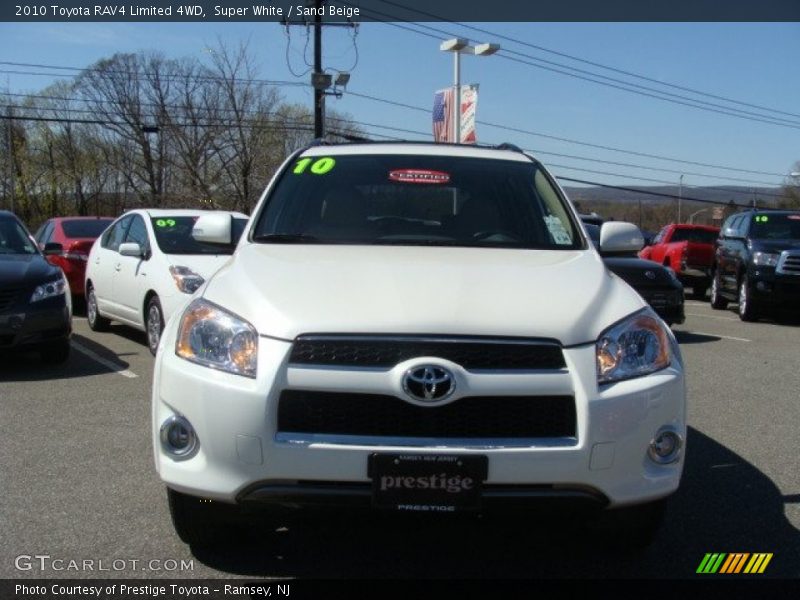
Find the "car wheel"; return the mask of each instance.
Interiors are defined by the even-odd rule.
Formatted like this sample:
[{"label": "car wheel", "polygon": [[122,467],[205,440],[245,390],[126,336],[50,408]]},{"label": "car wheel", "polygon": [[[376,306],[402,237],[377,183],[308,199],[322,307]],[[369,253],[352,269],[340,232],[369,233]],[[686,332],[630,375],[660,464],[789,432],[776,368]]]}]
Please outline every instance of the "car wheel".
[{"label": "car wheel", "polygon": [[70,345],[69,340],[62,340],[58,342],[41,348],[40,353],[41,360],[46,364],[62,364],[68,360],[70,352]]},{"label": "car wheel", "polygon": [[224,538],[226,534],[230,535],[232,531],[231,527],[234,523],[234,518],[238,511],[237,507],[184,494],[171,489],[167,487],[168,503],[171,519],[176,533],[183,542],[192,546],[204,547],[214,543]]},{"label": "car wheel", "polygon": [[164,326],[163,314],[158,297],[154,295],[150,299],[147,304],[146,315],[146,325],[147,341],[150,352],[155,356],[157,352],[158,347]]},{"label": "car wheel", "polygon": [[751,296],[748,278],[746,276],[742,278],[739,288],[739,295],[738,299],[739,303],[738,313],[741,320],[744,321],[755,321],[758,317],[758,312]]},{"label": "car wheel", "polygon": [[720,295],[720,288],[719,275],[716,270],[712,279],[710,297],[710,304],[713,309],[722,310],[728,307],[728,301]]},{"label": "car wheel", "polygon": [[653,542],[663,522],[667,500],[662,499],[657,501],[639,505],[607,510],[600,514],[592,527],[596,532],[601,534],[603,542],[617,549],[631,551],[645,548]]},{"label": "car wheel", "polygon": [[96,296],[93,286],[90,286],[86,292],[86,311],[88,324],[93,331],[104,331],[108,330],[110,324],[110,320],[100,315],[97,304]]}]

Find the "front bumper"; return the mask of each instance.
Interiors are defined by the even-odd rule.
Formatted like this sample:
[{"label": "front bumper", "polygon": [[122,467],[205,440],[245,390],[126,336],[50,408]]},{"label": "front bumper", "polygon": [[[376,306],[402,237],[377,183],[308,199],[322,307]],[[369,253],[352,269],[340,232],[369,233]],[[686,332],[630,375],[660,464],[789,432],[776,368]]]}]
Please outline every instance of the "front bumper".
[{"label": "front bumper", "polygon": [[[291,343],[263,337],[259,339],[258,376],[251,379],[209,369],[178,358],[174,353],[177,318],[165,330],[155,368],[152,398],[153,438],[156,470],[167,486],[184,493],[225,502],[262,502],[287,505],[350,504],[366,506],[369,502],[368,461],[373,452],[488,456],[488,472],[483,497],[487,504],[538,504],[543,500],[599,506],[635,504],[665,497],[678,489],[684,459],[661,466],[648,459],[647,448],[659,429],[670,426],[685,439],[685,381],[680,363],[646,377],[597,387],[593,345],[564,349],[567,368],[554,373],[523,372],[519,373],[466,372],[456,364],[428,357],[424,360],[444,364],[459,378],[459,386],[476,394],[489,391],[506,395],[570,394],[576,402],[576,437],[514,441],[489,439],[465,440],[375,439],[278,433],[277,401],[283,389],[322,390],[356,393],[386,393],[397,373],[408,368],[405,362],[390,370],[312,368],[287,365]],[[184,416],[194,427],[200,445],[189,458],[175,459],[162,450],[159,432],[162,422],[175,415]]]},{"label": "front bumper", "polygon": [[774,268],[766,267],[759,267],[748,270],[748,281],[750,286],[751,298],[761,306],[782,307],[797,306],[800,302],[800,276],[777,274]]},{"label": "front bumper", "polygon": [[72,331],[71,322],[71,308],[64,295],[43,300],[36,303],[18,302],[0,314],[0,350],[18,350],[34,349],[53,342],[69,339]]}]

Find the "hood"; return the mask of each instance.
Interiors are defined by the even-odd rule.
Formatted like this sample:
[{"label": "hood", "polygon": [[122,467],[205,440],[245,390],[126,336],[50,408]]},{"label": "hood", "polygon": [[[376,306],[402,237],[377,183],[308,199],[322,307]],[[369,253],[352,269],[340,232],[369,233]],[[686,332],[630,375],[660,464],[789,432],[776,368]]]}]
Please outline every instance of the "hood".
[{"label": "hood", "polygon": [[18,254],[0,254],[0,287],[7,288],[22,286],[35,286],[43,282],[56,278],[60,272],[60,268],[54,266],[47,262],[41,254],[28,254],[24,255]]},{"label": "hood", "polygon": [[556,339],[566,346],[593,342],[604,328],[646,305],[639,295],[607,271],[597,253],[590,250],[572,251],[378,246],[245,244],[208,284],[203,297],[250,321],[261,335],[290,340],[303,333],[422,334],[531,337]]},{"label": "hood", "polygon": [[610,257],[603,260],[610,270],[634,287],[659,287],[670,286],[675,288],[682,286],[669,272],[665,267],[653,261],[643,259],[623,257]]},{"label": "hood", "polygon": [[232,257],[228,254],[208,255],[186,254],[164,254],[165,257],[170,265],[187,267],[207,280],[223,265]]},{"label": "hood", "polygon": [[778,254],[785,250],[800,250],[800,240],[795,239],[775,240],[761,240],[753,239],[750,243],[751,250],[764,252]]}]

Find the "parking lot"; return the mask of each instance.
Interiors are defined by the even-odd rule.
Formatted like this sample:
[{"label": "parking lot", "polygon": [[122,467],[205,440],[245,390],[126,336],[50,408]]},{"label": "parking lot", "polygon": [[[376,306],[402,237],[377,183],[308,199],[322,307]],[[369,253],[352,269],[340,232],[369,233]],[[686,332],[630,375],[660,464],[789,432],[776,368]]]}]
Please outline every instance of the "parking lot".
[{"label": "parking lot", "polygon": [[[675,327],[688,369],[689,426],[688,457],[681,490],[673,499],[660,538],[645,552],[635,555],[610,552],[568,528],[527,519],[512,526],[499,519],[403,520],[374,517],[338,519],[288,517],[255,530],[238,544],[195,555],[172,532],[164,490],[154,470],[150,438],[150,394],[153,361],[141,333],[115,324],[108,333],[92,333],[82,315],[75,318],[72,356],[64,366],[43,368],[33,356],[6,357],[0,366],[0,537],[0,577],[345,577],[570,577],[691,577],[707,552],[774,552],[765,576],[796,577],[800,575],[800,478],[797,455],[800,366],[800,320],[741,322],[733,310],[713,311],[707,303],[688,300],[686,324]],[[19,556],[48,555],[48,561],[19,561]],[[82,568],[67,570],[70,561],[81,561]]]}]

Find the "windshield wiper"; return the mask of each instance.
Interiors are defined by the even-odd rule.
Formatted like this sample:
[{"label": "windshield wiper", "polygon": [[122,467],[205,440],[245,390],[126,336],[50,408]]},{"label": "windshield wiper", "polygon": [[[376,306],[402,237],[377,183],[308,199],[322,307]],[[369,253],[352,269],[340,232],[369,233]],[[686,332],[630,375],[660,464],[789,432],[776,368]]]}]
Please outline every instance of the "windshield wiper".
[{"label": "windshield wiper", "polygon": [[258,234],[253,236],[253,241],[258,242],[291,244],[298,243],[320,243],[320,241],[317,237],[305,234],[300,234],[271,233],[267,234]]}]

